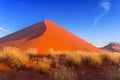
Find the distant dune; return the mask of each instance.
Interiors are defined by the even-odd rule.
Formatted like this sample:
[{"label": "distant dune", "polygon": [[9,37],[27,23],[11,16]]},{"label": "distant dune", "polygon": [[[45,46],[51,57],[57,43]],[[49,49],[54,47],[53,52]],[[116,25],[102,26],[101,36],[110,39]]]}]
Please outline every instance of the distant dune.
[{"label": "distant dune", "polygon": [[111,43],[107,45],[100,49],[107,50],[113,52],[120,52],[120,43]]},{"label": "distant dune", "polygon": [[49,49],[51,49],[51,48],[55,50],[67,50],[74,51],[78,50],[83,51],[98,52],[101,50],[97,48],[91,44],[78,37],[66,30],[54,23],[49,20],[45,20],[45,21],[38,23],[29,27],[25,28],[21,30],[11,34],[4,37],[0,38],[0,47],[9,46],[15,46],[19,48],[26,49],[30,47],[36,48],[38,49],[40,54],[44,54],[48,53]]}]

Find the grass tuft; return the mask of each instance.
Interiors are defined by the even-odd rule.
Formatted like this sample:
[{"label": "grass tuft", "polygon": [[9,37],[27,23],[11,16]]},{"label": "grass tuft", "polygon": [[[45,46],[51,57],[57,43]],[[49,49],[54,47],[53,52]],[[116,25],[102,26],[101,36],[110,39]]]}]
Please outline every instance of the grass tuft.
[{"label": "grass tuft", "polygon": [[54,71],[50,72],[51,78],[52,76],[52,80],[76,80],[76,74],[74,70],[74,69],[69,68],[65,67],[61,67],[63,68],[58,68]]},{"label": "grass tuft", "polygon": [[17,70],[21,70],[25,69],[26,65],[26,63],[28,59],[26,55],[22,54],[22,51],[15,47],[11,47],[7,46],[9,47],[4,47],[1,52],[1,55],[0,60],[5,64],[13,69]]},{"label": "grass tuft", "polygon": [[41,73],[43,74],[48,73],[49,73],[49,71],[51,68],[50,64],[51,62],[52,61],[46,58],[41,58],[43,59],[40,59],[36,68],[37,68],[38,73],[42,74]]}]

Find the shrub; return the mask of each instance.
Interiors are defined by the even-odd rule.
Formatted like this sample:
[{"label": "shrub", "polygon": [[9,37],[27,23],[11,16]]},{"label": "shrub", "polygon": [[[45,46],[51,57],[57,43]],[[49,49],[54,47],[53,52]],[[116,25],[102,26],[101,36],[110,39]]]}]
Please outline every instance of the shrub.
[{"label": "shrub", "polygon": [[1,52],[1,61],[7,65],[8,66],[12,68],[13,69],[17,70],[21,70],[25,69],[27,60],[28,60],[27,56],[26,56],[23,54],[22,53],[18,48],[14,47],[11,47],[7,46],[9,47],[4,47]]},{"label": "shrub", "polygon": [[38,63],[37,68],[38,73],[44,73],[42,74],[47,73],[49,73],[49,70],[52,68],[50,66],[51,60],[50,60],[46,58],[41,58]]},{"label": "shrub", "polygon": [[120,55],[118,54],[117,54],[110,52],[106,51],[102,53],[101,52],[100,56],[104,63],[106,61],[111,63],[114,64],[119,64],[120,62]]},{"label": "shrub", "polygon": [[51,60],[50,66],[53,68],[59,67],[60,63],[60,60],[57,58],[55,58]]},{"label": "shrub", "polygon": [[75,80],[76,78],[76,74],[74,70],[74,69],[63,67],[62,68],[58,68],[54,71],[50,72],[50,74],[52,78],[52,80]]},{"label": "shrub", "polygon": [[102,61],[98,53],[92,53],[94,54],[90,53],[85,53],[83,57],[83,62],[84,62],[89,65],[93,67],[97,67],[101,66],[102,62]]},{"label": "shrub", "polygon": [[66,56],[66,62],[69,64],[76,66],[80,66],[81,62],[82,62],[81,58],[81,54],[74,52],[76,53],[70,52],[65,52]]},{"label": "shrub", "polygon": [[35,48],[29,48],[28,50],[27,48],[26,54],[30,57],[36,56],[38,52],[39,51]]}]

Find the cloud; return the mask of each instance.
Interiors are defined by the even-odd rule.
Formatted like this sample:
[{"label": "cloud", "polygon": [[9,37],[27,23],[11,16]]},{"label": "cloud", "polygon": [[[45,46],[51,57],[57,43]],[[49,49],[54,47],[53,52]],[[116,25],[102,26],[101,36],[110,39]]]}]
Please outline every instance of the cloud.
[{"label": "cloud", "polygon": [[7,30],[1,27],[0,26],[0,31],[9,32]]},{"label": "cloud", "polygon": [[111,5],[110,0],[102,0],[100,4],[98,5],[101,6],[104,10],[104,12],[100,14],[100,15],[95,18],[94,22],[94,26],[96,26],[100,18],[101,18],[109,12]]},{"label": "cloud", "polygon": [[107,11],[109,11],[110,7],[111,7],[110,2],[109,0],[103,0],[100,5],[102,7]]}]

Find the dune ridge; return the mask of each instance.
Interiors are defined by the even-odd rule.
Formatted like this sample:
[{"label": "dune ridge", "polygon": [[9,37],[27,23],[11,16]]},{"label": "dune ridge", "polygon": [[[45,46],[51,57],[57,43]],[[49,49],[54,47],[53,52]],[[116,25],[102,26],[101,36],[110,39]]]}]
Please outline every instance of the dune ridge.
[{"label": "dune ridge", "polygon": [[68,31],[56,24],[49,20],[45,20],[45,21],[38,23],[28,27],[16,32],[1,38],[0,39],[0,47],[9,46],[15,46],[22,49],[26,49],[30,47],[35,48],[37,48],[39,53],[40,54],[44,54],[48,53],[49,49],[51,49],[51,48],[55,50],[63,50],[61,51],[65,50],[74,51],[78,50],[83,51],[97,52],[102,51],[91,44],[80,38]]}]

